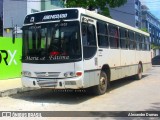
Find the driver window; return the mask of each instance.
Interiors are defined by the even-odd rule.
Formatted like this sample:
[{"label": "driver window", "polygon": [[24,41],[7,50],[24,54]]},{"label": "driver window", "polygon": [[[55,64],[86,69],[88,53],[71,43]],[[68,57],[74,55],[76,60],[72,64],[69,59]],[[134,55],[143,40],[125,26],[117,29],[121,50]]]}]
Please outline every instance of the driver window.
[{"label": "driver window", "polygon": [[82,23],[82,40],[83,46],[96,46],[95,31],[95,26],[91,24],[87,23]]},{"label": "driver window", "polygon": [[94,57],[96,53],[97,49],[96,43],[95,32],[95,26],[92,24],[86,23],[82,23],[82,36],[83,50],[83,56],[85,60],[88,60]]}]

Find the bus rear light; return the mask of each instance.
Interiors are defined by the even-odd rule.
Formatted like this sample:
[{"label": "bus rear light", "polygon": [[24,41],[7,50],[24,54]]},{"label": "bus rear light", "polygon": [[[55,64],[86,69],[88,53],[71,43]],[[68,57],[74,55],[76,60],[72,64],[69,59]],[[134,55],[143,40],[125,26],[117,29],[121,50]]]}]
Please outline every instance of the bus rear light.
[{"label": "bus rear light", "polygon": [[76,76],[82,76],[82,72],[76,72]]}]

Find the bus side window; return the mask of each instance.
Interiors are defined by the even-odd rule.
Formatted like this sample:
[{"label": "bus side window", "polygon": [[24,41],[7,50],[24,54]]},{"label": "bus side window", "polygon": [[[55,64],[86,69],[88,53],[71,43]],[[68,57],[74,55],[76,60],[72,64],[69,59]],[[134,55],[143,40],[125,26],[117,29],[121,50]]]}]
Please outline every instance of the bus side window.
[{"label": "bus side window", "polygon": [[130,49],[132,50],[135,49],[135,43],[134,36],[134,32],[130,31],[128,33],[129,37],[128,35],[129,39],[129,43],[130,41],[129,48]]},{"label": "bus side window", "polygon": [[142,34],[142,50],[145,50],[145,38]]},{"label": "bus side window", "polygon": [[98,20],[97,25],[97,31],[98,39],[98,43],[99,47],[103,47],[104,48],[109,47],[108,35],[107,24],[102,22],[99,22]]},{"label": "bus side window", "polygon": [[135,38],[136,44],[136,49],[139,50],[139,41],[138,43],[139,36],[136,32],[135,34]]},{"label": "bus side window", "polygon": [[118,48],[119,46],[119,38],[118,27],[113,25],[112,25],[109,24],[108,29],[109,27],[109,42],[110,40],[109,44],[110,42],[110,47],[113,48]]},{"label": "bus side window", "polygon": [[149,52],[150,48],[150,44],[149,37],[145,36],[146,41],[145,39],[146,43],[146,50],[148,50]]},{"label": "bus side window", "polygon": [[139,50],[142,50],[142,39],[140,34],[138,35],[139,37],[138,38],[139,46]]},{"label": "bus side window", "polygon": [[125,30],[125,47],[126,49],[129,48],[129,43],[130,45],[128,37],[128,32],[129,31]]},{"label": "bus side window", "polygon": [[120,45],[122,49],[126,49],[126,41],[127,43],[126,39],[127,41],[126,34],[126,30],[121,28],[119,29],[120,33]]}]

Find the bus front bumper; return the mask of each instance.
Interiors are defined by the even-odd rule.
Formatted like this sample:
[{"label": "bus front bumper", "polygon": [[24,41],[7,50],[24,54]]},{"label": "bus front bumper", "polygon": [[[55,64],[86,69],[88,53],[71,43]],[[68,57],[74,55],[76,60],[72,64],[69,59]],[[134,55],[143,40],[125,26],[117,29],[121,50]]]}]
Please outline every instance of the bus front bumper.
[{"label": "bus front bumper", "polygon": [[62,89],[78,89],[83,88],[82,78],[80,77],[69,78],[63,79],[57,79],[53,78],[53,79],[36,78],[22,77],[22,85],[25,87],[40,88],[47,88]]}]

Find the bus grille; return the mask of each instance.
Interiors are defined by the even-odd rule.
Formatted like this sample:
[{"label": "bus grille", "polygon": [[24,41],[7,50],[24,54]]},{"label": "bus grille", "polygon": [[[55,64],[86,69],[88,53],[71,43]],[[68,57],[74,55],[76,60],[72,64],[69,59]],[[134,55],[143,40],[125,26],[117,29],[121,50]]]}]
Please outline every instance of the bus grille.
[{"label": "bus grille", "polygon": [[57,85],[57,80],[55,79],[49,79],[51,80],[45,79],[38,79],[37,82],[40,87],[56,87]]},{"label": "bus grille", "polygon": [[36,76],[40,78],[49,78],[47,77],[57,78],[59,76],[60,72],[35,72]]}]

